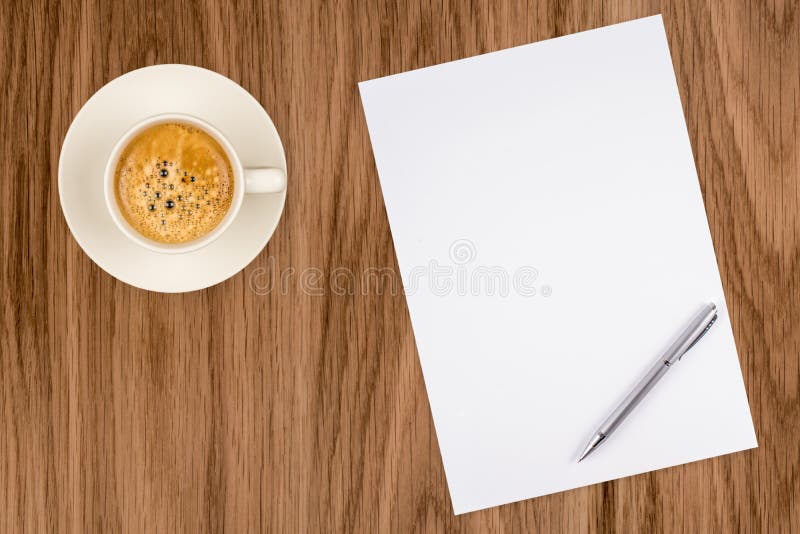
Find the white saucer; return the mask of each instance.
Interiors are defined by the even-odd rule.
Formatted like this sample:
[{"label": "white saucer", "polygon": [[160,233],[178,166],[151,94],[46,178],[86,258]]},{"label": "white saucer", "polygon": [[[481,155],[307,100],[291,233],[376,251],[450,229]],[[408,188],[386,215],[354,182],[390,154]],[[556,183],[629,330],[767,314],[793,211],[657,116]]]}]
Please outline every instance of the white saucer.
[{"label": "white saucer", "polygon": [[130,72],[111,81],[91,97],[76,116],[65,137],[59,163],[59,191],[62,210],[72,234],[89,257],[112,276],[139,288],[161,292],[183,292],[201,289],[218,283],[237,273],[253,260],[264,247],[274,232],[283,210],[286,193],[246,195],[240,212],[229,228],[216,240],[202,249],[184,254],[170,255],[150,251],[130,241],[115,225],[105,206],[103,190],[104,166],[115,143],[134,123],[150,116],[166,112],[179,112],[197,116],[216,126],[231,142],[247,167],[278,167],[286,170],[285,154],[277,131],[264,109],[248,92],[231,80],[217,73],[197,67],[173,64],[148,67]]}]

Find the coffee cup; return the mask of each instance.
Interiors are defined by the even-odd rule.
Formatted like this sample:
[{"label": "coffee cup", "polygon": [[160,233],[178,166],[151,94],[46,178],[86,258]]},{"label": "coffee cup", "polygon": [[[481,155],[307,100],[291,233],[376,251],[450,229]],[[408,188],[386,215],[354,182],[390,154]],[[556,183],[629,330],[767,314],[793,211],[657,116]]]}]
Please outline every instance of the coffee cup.
[{"label": "coffee cup", "polygon": [[[286,176],[283,169],[264,167],[245,167],[229,140],[215,127],[202,119],[183,113],[166,113],[150,117],[135,124],[117,141],[109,156],[104,175],[105,202],[111,218],[125,237],[145,248],[159,253],[174,254],[191,252],[206,246],[223,234],[239,213],[245,194],[279,193],[286,188]],[[156,177],[151,185],[148,179],[147,188],[142,190],[143,202],[153,202],[147,205],[152,212],[152,221],[141,216],[143,222],[167,224],[167,219],[182,227],[189,225],[191,217],[199,217],[201,207],[208,205],[210,215],[214,209],[220,211],[218,218],[213,219],[208,231],[182,242],[171,242],[160,239],[159,234],[148,236],[136,228],[123,212],[118,191],[118,175],[120,159],[127,147],[142,134],[159,125],[183,125],[191,131],[199,131],[209,136],[224,153],[230,168],[229,184],[223,182],[221,190],[226,194],[206,199],[200,190],[198,197],[189,200],[188,209],[184,204],[186,200],[176,193],[175,198],[181,198],[180,202],[167,198],[176,184],[166,182]],[[181,181],[188,185],[188,172],[177,167],[165,160],[164,167],[157,171],[167,176],[171,173],[180,173],[187,176],[176,176],[178,188],[183,187]],[[170,212],[170,216],[160,219],[156,209],[164,210],[164,201]],[[154,148],[153,157],[160,156]],[[226,205],[227,209],[222,216],[221,211]],[[165,189],[154,189],[159,185]]]}]

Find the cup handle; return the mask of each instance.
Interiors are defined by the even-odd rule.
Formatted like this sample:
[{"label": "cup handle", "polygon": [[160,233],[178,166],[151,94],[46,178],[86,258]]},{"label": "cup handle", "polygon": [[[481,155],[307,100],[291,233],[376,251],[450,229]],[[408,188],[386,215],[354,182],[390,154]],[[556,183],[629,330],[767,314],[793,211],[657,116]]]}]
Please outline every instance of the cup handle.
[{"label": "cup handle", "polygon": [[286,187],[286,174],[282,169],[276,168],[244,168],[245,188],[245,193],[275,193],[283,191]]}]

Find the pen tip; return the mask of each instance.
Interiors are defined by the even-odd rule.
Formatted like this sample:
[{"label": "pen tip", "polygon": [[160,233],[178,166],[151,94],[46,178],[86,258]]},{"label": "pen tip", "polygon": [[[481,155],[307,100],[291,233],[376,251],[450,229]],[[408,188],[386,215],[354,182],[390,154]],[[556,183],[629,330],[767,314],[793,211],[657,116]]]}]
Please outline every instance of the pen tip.
[{"label": "pen tip", "polygon": [[578,460],[578,464],[584,459],[591,453],[606,439],[606,435],[598,432],[589,442],[584,450]]}]

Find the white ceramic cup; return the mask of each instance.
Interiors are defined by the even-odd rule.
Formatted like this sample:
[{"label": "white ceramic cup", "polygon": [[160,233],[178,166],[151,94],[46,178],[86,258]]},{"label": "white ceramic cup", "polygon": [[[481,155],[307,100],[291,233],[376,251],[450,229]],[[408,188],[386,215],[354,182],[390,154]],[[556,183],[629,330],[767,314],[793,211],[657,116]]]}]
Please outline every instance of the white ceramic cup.
[{"label": "white ceramic cup", "polygon": [[[230,142],[223,134],[206,121],[190,115],[177,113],[167,113],[153,116],[137,123],[122,136],[111,151],[105,170],[104,181],[105,201],[112,219],[126,237],[141,246],[156,252],[173,254],[190,252],[202,248],[216,239],[225,231],[235,218],[239,211],[246,193],[275,193],[283,191],[286,186],[286,176],[284,170],[277,168],[245,168]],[[225,151],[232,166],[234,177],[234,195],[228,211],[223,219],[211,232],[189,242],[177,244],[160,243],[143,236],[126,221],[117,204],[115,189],[115,174],[120,155],[134,137],[148,128],[156,125],[170,122],[188,124],[199,128],[213,137]]]}]

